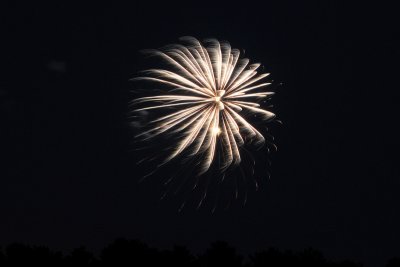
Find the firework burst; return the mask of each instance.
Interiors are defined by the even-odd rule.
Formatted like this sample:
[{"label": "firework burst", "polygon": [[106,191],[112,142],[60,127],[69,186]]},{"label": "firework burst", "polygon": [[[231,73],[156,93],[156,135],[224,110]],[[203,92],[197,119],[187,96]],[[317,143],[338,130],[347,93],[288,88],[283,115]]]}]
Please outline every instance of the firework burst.
[{"label": "firework burst", "polygon": [[[156,109],[160,115],[147,123],[149,128],[139,133],[136,137],[144,139],[151,139],[157,136],[164,135],[179,136],[179,139],[161,164],[165,163],[184,153],[188,157],[199,156],[201,166],[199,174],[206,172],[215,161],[217,153],[221,153],[219,168],[222,172],[231,167],[238,165],[241,161],[240,149],[249,141],[261,146],[265,141],[264,136],[253,126],[249,123],[246,117],[253,115],[267,121],[273,120],[276,116],[271,112],[260,107],[259,103],[274,94],[263,89],[271,83],[262,82],[270,73],[258,74],[259,63],[249,64],[249,59],[240,57],[240,52],[236,49],[232,49],[229,43],[211,39],[206,40],[202,43],[193,37],[185,37],[180,39],[187,45],[174,44],[159,50],[147,50],[150,54],[160,57],[166,63],[166,67],[161,69],[150,69],[142,72],[141,76],[133,79],[153,82],[158,88],[165,88],[159,93],[135,99],[132,103],[135,107],[133,112],[149,112]],[[217,143],[221,143],[221,149],[217,149]]]}]

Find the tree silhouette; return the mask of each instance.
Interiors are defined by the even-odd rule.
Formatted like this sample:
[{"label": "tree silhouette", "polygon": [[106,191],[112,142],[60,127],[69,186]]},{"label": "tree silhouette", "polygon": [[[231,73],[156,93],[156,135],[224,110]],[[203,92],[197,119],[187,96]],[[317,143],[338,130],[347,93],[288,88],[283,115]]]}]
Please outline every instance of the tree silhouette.
[{"label": "tree silhouette", "polygon": [[52,266],[61,266],[63,262],[63,258],[61,252],[52,252],[49,248],[40,246],[32,247],[18,243],[7,246],[6,251],[6,264],[9,266],[45,266],[43,267]]},{"label": "tree silhouette", "polygon": [[207,250],[204,255],[200,256],[199,260],[200,262],[200,266],[215,267],[225,266],[236,267],[242,266],[242,257],[236,254],[236,250],[232,247],[231,247],[225,242],[219,241],[212,244],[210,249]]},{"label": "tree silhouette", "polygon": [[[179,246],[175,246],[171,249],[165,250],[160,250],[150,247],[146,244],[138,240],[117,239],[102,250],[99,257],[95,257],[93,253],[89,251],[83,246],[75,249],[65,256],[61,252],[53,251],[46,247],[40,246],[32,246],[16,243],[8,245],[5,249],[0,249],[0,267],[4,266],[9,267],[26,266],[55,267],[59,266],[64,267],[79,267],[83,266],[96,267],[105,267],[109,266],[122,267],[129,266],[133,267],[160,266],[189,267],[218,267],[222,266],[233,267],[293,267],[362,267],[361,263],[347,260],[343,261],[328,261],[320,251],[310,248],[297,252],[289,251],[291,250],[282,251],[275,248],[271,248],[254,253],[249,256],[249,260],[244,263],[243,257],[236,252],[235,248],[231,247],[228,243],[220,241],[214,243],[202,254],[195,256],[185,247]],[[400,267],[400,258],[393,258],[387,262],[386,267]]]},{"label": "tree silhouette", "polygon": [[0,266],[3,266],[5,263],[5,256],[1,247],[0,248]]},{"label": "tree silhouette", "polygon": [[250,257],[251,265],[255,267],[268,266],[281,267],[292,266],[296,266],[297,260],[294,254],[290,251],[288,251],[282,252],[274,248],[273,248],[268,249],[268,250],[255,253],[255,255],[251,256]]},{"label": "tree silhouette", "polygon": [[327,262],[321,252],[310,248],[307,249],[299,253],[297,259],[298,257],[298,265],[296,266],[306,266],[310,267],[327,266]]},{"label": "tree silhouette", "polygon": [[65,257],[65,262],[67,266],[96,266],[100,263],[98,261],[91,252],[87,251],[85,247],[82,246],[73,250],[69,255]]},{"label": "tree silhouette", "polygon": [[168,250],[164,252],[164,254],[163,258],[165,259],[164,264],[167,266],[181,267],[192,266],[197,266],[198,261],[197,263],[196,259],[190,252],[186,247],[180,246],[174,246],[172,250],[170,251]]},{"label": "tree silhouette", "polygon": [[102,262],[102,266],[158,266],[162,264],[162,260],[159,253],[156,249],[150,248],[144,243],[140,241],[136,240],[117,239],[103,250],[100,257]]},{"label": "tree silhouette", "polygon": [[396,258],[398,257],[390,259],[386,265],[386,267],[400,267],[400,258]]},{"label": "tree silhouette", "polygon": [[339,262],[332,262],[328,265],[330,266],[335,267],[360,267],[364,266],[360,263],[355,262],[347,260]]}]

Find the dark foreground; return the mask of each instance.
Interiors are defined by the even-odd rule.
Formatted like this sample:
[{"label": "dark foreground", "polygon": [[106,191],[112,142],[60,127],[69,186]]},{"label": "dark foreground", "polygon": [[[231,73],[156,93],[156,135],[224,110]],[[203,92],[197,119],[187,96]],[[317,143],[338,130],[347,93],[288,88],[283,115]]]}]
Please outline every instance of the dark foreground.
[{"label": "dark foreground", "polygon": [[[135,240],[118,239],[103,249],[98,257],[95,256],[84,247],[77,248],[67,254],[57,251],[50,250],[49,248],[40,246],[30,246],[22,244],[11,244],[0,251],[0,266],[173,266],[177,267],[184,266],[228,266],[237,267],[244,266],[248,267],[269,266],[273,267],[282,266],[308,266],[306,267],[327,266],[333,267],[336,266],[363,266],[361,263],[348,260],[338,262],[325,259],[321,252],[310,248],[303,251],[296,252],[290,251],[283,251],[273,248],[254,253],[245,258],[237,253],[235,249],[224,242],[215,242],[204,253],[197,255],[193,255],[186,247],[176,246],[169,250],[162,250],[150,247],[141,241]],[[385,266],[392,267],[400,266],[400,258],[393,258]]]}]

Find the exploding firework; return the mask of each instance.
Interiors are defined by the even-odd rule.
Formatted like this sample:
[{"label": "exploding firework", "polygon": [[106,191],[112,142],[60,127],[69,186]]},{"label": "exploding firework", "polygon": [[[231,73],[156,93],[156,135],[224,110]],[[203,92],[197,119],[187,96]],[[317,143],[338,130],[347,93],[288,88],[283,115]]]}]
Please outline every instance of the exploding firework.
[{"label": "exploding firework", "polygon": [[[132,101],[134,117],[139,118],[142,126],[136,136],[140,143],[147,141],[154,150],[154,143],[164,149],[157,149],[157,156],[150,160],[157,159],[157,166],[149,175],[160,169],[168,163],[179,158],[179,162],[185,162],[186,171],[176,171],[175,176],[197,176],[191,187],[193,189],[198,188],[199,176],[207,176],[199,206],[206,196],[210,179],[220,177],[218,184],[223,181],[227,173],[231,176],[254,176],[255,159],[252,154],[246,147],[250,144],[259,149],[265,144],[277,148],[268,140],[272,138],[265,130],[266,122],[273,121],[276,115],[261,106],[274,93],[264,90],[270,83],[264,81],[269,73],[258,74],[260,64],[250,64],[249,59],[240,57],[239,50],[231,48],[229,43],[211,39],[201,42],[192,37],[185,37],[180,40],[186,45],[176,44],[167,46],[159,50],[145,50],[150,55],[157,57],[160,68],[146,70],[133,80],[146,82],[147,86],[144,95]],[[239,186],[237,181],[233,179],[237,199]],[[241,165],[247,165],[251,171],[245,174]],[[254,186],[258,189],[258,180],[254,178]],[[164,184],[169,184],[173,178],[168,178]],[[161,150],[165,151],[164,157],[160,158]],[[245,187],[246,179],[239,179]],[[179,188],[189,179],[184,178]],[[143,157],[139,162],[145,162],[148,158]],[[240,172],[231,171],[238,167]]]},{"label": "exploding firework", "polygon": [[[217,152],[223,154],[220,169],[222,171],[241,162],[240,148],[245,145],[246,141],[261,145],[265,142],[264,136],[246,120],[246,116],[255,115],[268,122],[276,117],[273,113],[260,107],[260,102],[274,93],[262,90],[271,83],[260,82],[267,77],[268,73],[258,74],[259,63],[249,65],[249,59],[240,57],[240,51],[232,48],[228,42],[220,42],[214,39],[205,40],[204,44],[192,37],[185,37],[180,39],[188,45],[172,45],[160,50],[150,50],[152,54],[161,57],[168,65],[169,69],[150,69],[144,72],[143,76],[135,78],[134,80],[147,80],[170,88],[160,93],[136,99],[131,103],[135,105],[143,104],[144,107],[136,108],[134,112],[157,110],[161,110],[166,113],[155,119],[148,122],[149,128],[136,136],[146,139],[151,139],[160,135],[178,135],[180,139],[170,153],[164,160],[164,164],[186,151],[188,157],[201,154],[201,165],[200,174],[206,172],[215,160]],[[217,150],[218,141],[222,144],[221,149]]]}]

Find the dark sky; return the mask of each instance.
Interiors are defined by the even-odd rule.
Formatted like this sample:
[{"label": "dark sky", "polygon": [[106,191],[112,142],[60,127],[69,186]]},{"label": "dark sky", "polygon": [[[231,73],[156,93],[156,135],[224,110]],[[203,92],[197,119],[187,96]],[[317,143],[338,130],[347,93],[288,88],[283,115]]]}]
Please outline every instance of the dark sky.
[{"label": "dark sky", "polygon": [[[161,5],[152,0],[139,5],[130,0],[131,4],[61,5],[37,5],[6,6],[2,23],[2,62],[5,66],[0,83],[0,138],[2,161],[0,185],[0,245],[16,241],[47,245],[60,250],[84,245],[97,250],[117,237],[138,238],[156,247],[167,247],[177,243],[199,252],[215,240],[225,240],[246,253],[273,246],[285,249],[302,249],[310,246],[322,250],[328,258],[337,259],[349,258],[365,262],[368,266],[381,265],[389,258],[400,254],[400,197],[398,109],[399,89],[395,79],[399,44],[392,12],[387,13],[372,6],[365,9],[327,1],[318,4],[292,3],[215,3],[211,4],[192,1],[181,5],[169,3]],[[279,151],[272,155],[272,177],[263,191],[255,195],[246,207],[236,207],[212,214],[206,209],[178,212],[174,201],[158,201],[158,188],[136,183],[141,170],[134,164],[135,152],[130,151],[132,133],[127,120],[128,103],[134,86],[129,81],[143,66],[146,59],[138,51],[145,48],[157,48],[176,41],[185,34],[201,38],[213,37],[230,42],[233,47],[244,49],[253,61],[262,62],[276,84],[276,94],[273,98],[274,110],[285,124],[273,129]]]}]

